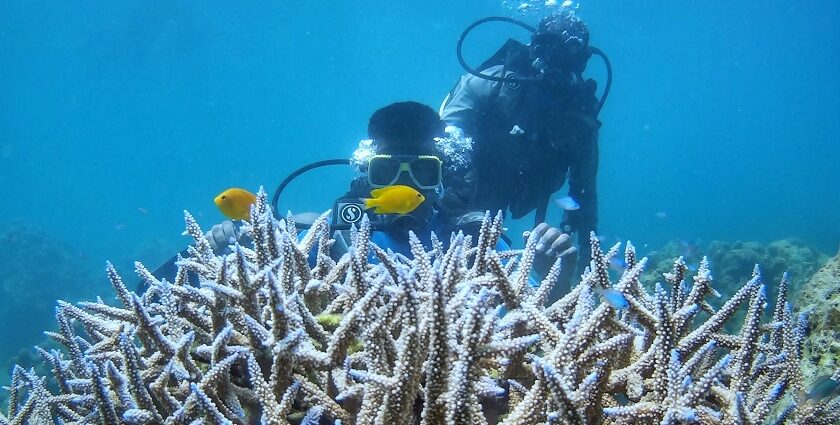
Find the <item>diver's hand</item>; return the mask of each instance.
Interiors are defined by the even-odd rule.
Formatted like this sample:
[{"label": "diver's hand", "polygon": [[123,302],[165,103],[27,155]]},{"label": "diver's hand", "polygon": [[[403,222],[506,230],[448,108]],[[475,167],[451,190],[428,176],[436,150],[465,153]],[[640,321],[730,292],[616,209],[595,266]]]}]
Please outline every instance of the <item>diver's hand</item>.
[{"label": "diver's hand", "polygon": [[[546,276],[558,257],[562,259],[562,267],[558,282],[555,283],[555,289],[552,294],[559,293],[563,293],[569,290],[570,283],[575,271],[578,254],[577,248],[573,246],[572,239],[569,235],[554,227],[552,227],[545,223],[541,223],[531,232],[527,232],[523,236],[528,238],[532,232],[538,237],[536,248],[536,256],[534,262],[534,268],[541,278]],[[549,296],[551,301],[556,298]]]},{"label": "diver's hand", "polygon": [[220,224],[214,225],[205,235],[205,236],[213,250],[214,253],[218,255],[223,253],[228,247],[232,243],[237,240],[238,232],[232,221],[226,220]]}]

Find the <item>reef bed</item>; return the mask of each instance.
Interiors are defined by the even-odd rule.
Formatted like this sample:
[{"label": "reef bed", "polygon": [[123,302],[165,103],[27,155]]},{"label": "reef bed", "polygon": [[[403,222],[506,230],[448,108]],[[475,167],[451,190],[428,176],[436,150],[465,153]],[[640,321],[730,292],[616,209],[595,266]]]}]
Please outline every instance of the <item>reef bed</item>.
[{"label": "reef bed", "polygon": [[[107,267],[118,302],[59,303],[56,312],[58,331],[47,333],[63,348],[38,351],[52,370],[48,378],[21,367],[13,368],[8,410],[0,423],[60,423],[363,424],[718,424],[831,424],[840,419],[840,400],[832,394],[823,396],[807,390],[799,369],[807,321],[791,311],[784,278],[768,319],[763,319],[767,302],[760,269],[716,309],[707,300],[716,295],[706,260],[691,277],[682,258],[651,289],[640,282],[646,263],[628,242],[623,252],[626,269],[616,280],[609,276],[610,259],[620,255],[620,244],[604,250],[592,235],[592,261],[578,284],[558,301],[546,301],[563,265],[558,261],[543,281],[531,284],[536,240],[531,237],[523,250],[493,250],[502,232],[502,216],[487,214],[476,239],[459,233],[425,247],[413,236],[411,257],[385,251],[371,242],[371,228],[365,221],[352,235],[351,250],[336,262],[327,255],[333,242],[325,213],[300,240],[293,221],[273,218],[262,190],[244,231],[253,239],[253,247],[234,245],[231,254],[215,256],[194,218],[186,213],[186,231],[195,241],[173,282],[157,280],[141,263],[135,269],[150,287],[141,295],[128,290],[117,270]],[[617,308],[599,297],[607,289],[626,299],[627,308]],[[747,311],[736,331],[727,332],[725,326],[739,309]],[[200,287],[188,284],[187,273],[199,275]]]}]

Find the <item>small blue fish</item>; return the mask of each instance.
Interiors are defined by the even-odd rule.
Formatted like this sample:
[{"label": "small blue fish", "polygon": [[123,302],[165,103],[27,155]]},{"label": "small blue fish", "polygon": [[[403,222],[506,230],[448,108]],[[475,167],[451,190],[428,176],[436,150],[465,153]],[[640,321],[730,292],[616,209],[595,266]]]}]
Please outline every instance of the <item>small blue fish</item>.
[{"label": "small blue fish", "polygon": [[579,203],[576,200],[569,196],[563,196],[555,200],[555,203],[563,209],[567,211],[571,211],[578,210],[580,207]]},{"label": "small blue fish", "polygon": [[625,297],[622,293],[616,290],[612,289],[605,289],[597,291],[603,299],[608,304],[612,307],[619,310],[625,309],[629,307],[629,303]]},{"label": "small blue fish", "polygon": [[687,259],[697,257],[699,254],[699,245],[694,241],[685,240],[681,240],[679,243],[681,250],[681,255]]},{"label": "small blue fish", "polygon": [[610,269],[618,273],[622,273],[626,270],[627,266],[626,262],[622,257],[615,256],[610,259]]},{"label": "small blue fish", "polygon": [[840,389],[840,382],[832,379],[830,375],[824,375],[817,378],[812,384],[807,392],[808,393],[800,393],[799,397],[800,401],[804,401],[804,399],[811,400],[817,402],[823,399],[837,394]]}]

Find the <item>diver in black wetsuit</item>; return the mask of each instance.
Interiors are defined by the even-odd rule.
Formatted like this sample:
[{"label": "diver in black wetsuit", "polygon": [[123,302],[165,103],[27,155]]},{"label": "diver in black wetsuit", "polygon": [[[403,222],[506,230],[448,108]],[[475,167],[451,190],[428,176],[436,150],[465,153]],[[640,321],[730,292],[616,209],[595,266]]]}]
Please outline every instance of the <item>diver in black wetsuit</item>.
[{"label": "diver in black wetsuit", "polygon": [[461,133],[473,139],[472,167],[457,178],[448,179],[450,188],[443,202],[445,206],[454,210],[509,210],[512,217],[517,219],[536,209],[538,217],[544,218],[546,204],[551,194],[560,189],[568,179],[570,196],[578,203],[579,209],[566,212],[560,227],[569,239],[568,233],[577,233],[582,259],[589,260],[589,232],[597,229],[597,208],[598,130],[601,124],[596,117],[603,103],[595,97],[596,83],[592,80],[584,80],[581,75],[594,49],[589,47],[589,34],[585,24],[570,11],[563,11],[541,20],[528,45],[511,40],[494,56],[498,64],[486,67],[477,75],[471,73],[463,76],[441,106],[440,116],[447,123],[449,133]]}]

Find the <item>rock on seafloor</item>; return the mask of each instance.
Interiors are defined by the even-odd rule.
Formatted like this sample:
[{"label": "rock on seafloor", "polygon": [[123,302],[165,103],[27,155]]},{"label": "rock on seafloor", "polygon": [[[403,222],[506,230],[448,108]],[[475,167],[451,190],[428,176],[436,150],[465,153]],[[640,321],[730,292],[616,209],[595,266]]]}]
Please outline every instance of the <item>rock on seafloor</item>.
[{"label": "rock on seafloor", "polygon": [[818,271],[811,278],[803,287],[796,301],[799,310],[808,314],[809,334],[804,343],[804,353],[803,372],[806,377],[813,378],[821,375],[828,374],[840,367],[840,250],[837,255],[830,260]]}]

